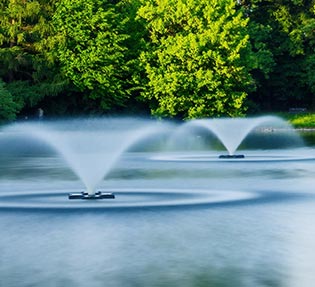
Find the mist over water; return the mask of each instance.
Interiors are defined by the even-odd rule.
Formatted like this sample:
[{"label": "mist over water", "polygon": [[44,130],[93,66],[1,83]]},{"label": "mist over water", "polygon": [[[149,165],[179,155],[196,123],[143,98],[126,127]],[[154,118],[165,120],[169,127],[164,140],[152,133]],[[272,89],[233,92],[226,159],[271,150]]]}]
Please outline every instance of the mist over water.
[{"label": "mist over water", "polygon": [[8,127],[4,132],[11,133],[15,133],[24,138],[35,141],[42,141],[48,146],[54,149],[67,163],[69,167],[84,183],[88,192],[92,194],[95,193],[96,187],[109,171],[124,151],[129,148],[138,141],[143,140],[150,136],[158,137],[163,132],[167,131],[168,127],[167,124],[158,123],[150,121],[137,119],[127,118],[122,119],[116,118],[111,118],[107,119],[88,119],[33,123],[28,123],[16,124]]},{"label": "mist over water", "polygon": [[[219,142],[230,155],[234,155],[237,150],[241,148],[242,143],[248,141],[248,138],[258,138],[259,143],[256,145],[256,149],[264,149],[268,140],[272,142],[272,148],[275,148],[275,144],[280,144],[279,148],[296,147],[303,146],[303,141],[290,125],[281,118],[273,116],[260,116],[262,117],[248,118],[219,118],[190,120],[178,127],[170,137],[168,143],[169,148],[175,150],[186,145],[186,149],[193,149],[194,147],[199,147],[199,149],[205,149],[207,145],[213,148],[215,140],[218,140]],[[207,144],[203,140],[207,139]],[[273,133],[276,129],[277,133]]]},{"label": "mist over water", "polygon": [[[219,160],[217,156],[224,151],[224,145],[218,147],[210,130],[198,124],[186,129],[188,124],[162,123],[140,119],[121,119],[117,118],[16,124],[3,128],[0,133],[0,285],[17,287],[34,286],[125,286],[220,286],[265,287],[270,286],[307,287],[312,286],[315,272],[313,247],[315,212],[314,182],[315,178],[315,147],[304,145],[302,139],[275,126],[273,132],[264,130],[273,126],[271,121],[252,130],[235,150],[245,154],[245,159],[235,161]],[[69,192],[84,190],[88,185],[72,165],[76,165],[93,182],[97,182],[97,189],[114,192],[117,198],[111,201],[70,201],[67,197]],[[172,149],[168,146],[170,142],[176,142]]]}]

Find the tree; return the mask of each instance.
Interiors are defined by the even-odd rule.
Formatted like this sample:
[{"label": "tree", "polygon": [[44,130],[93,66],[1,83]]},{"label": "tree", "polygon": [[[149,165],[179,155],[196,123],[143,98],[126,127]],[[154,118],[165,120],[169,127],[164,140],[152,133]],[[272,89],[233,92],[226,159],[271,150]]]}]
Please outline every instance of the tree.
[{"label": "tree", "polygon": [[243,104],[247,94],[253,84],[248,67],[244,64],[249,61],[248,57],[249,39],[246,28],[248,21],[236,6],[236,1],[232,0],[197,1],[191,0],[151,0],[144,2],[138,13],[139,17],[146,20],[150,36],[150,40],[146,51],[142,53],[141,60],[147,74],[148,80],[147,87],[142,93],[142,97],[151,102],[152,113],[159,116],[181,116],[185,118],[191,118],[213,116],[239,116],[246,110]]},{"label": "tree", "polygon": [[302,77],[301,75],[302,83],[303,87],[307,87],[311,93],[304,95],[308,98],[304,101],[313,109],[315,108],[315,78],[314,74],[315,66],[315,58],[314,54],[315,50],[315,5],[314,1],[309,1],[311,5],[308,5],[309,9],[306,10],[300,17],[302,23],[299,35],[303,43],[304,50],[305,56],[301,64],[302,68],[301,69]]},{"label": "tree", "polygon": [[11,120],[15,119],[16,111],[17,113],[18,106],[14,101],[12,96],[10,92],[6,89],[5,84],[0,78],[0,122],[6,120]]},{"label": "tree", "polygon": [[134,59],[134,52],[131,52],[128,46],[131,42],[126,30],[133,20],[128,13],[131,4],[127,1],[91,0],[79,0],[75,1],[67,0],[61,0],[58,4],[54,18],[54,24],[56,29],[59,44],[57,48],[57,52],[63,73],[86,95],[90,102],[94,102],[93,108],[105,112],[110,110],[115,107],[124,106],[130,95],[131,91],[131,84],[132,73],[130,68]]},{"label": "tree", "polygon": [[21,0],[3,0],[0,4],[0,76],[6,84],[6,88],[12,96],[12,100],[17,104],[15,112],[17,113],[24,108],[28,108],[36,106],[45,96],[54,96],[62,91],[66,82],[58,72],[54,61],[48,51],[52,34],[50,20],[53,13],[54,5],[55,0],[35,0],[31,1]]},{"label": "tree", "polygon": [[252,42],[264,47],[265,51],[269,51],[272,56],[272,62],[268,73],[263,76],[257,72],[253,75],[257,83],[258,89],[253,93],[248,97],[253,100],[264,110],[284,110],[296,106],[301,107],[310,106],[311,102],[312,94],[313,63],[312,56],[314,53],[314,47],[312,43],[314,23],[314,16],[312,9],[314,5],[313,0],[279,0],[275,1],[269,0],[246,0],[241,3],[247,8],[247,12],[250,18],[250,23],[255,23],[256,27],[261,27],[261,31],[268,31],[267,34],[250,33]]}]

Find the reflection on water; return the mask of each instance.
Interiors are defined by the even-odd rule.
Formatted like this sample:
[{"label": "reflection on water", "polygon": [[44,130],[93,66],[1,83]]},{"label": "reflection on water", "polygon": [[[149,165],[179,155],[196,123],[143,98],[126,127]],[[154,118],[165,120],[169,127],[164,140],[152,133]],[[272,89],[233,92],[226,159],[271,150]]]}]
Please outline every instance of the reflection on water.
[{"label": "reflection on water", "polygon": [[[188,190],[193,193],[203,190],[223,192],[232,191],[254,195],[271,193],[275,196],[268,200],[251,200],[237,205],[231,197],[227,204],[163,209],[149,207],[114,211],[103,209],[96,211],[92,209],[75,212],[64,210],[45,212],[33,210],[14,212],[0,209],[0,286],[90,286],[94,287],[109,286],[225,286],[234,287],[271,286],[308,287],[313,285],[315,271],[314,262],[315,212],[314,187],[315,161],[262,162],[242,163],[151,161],[151,154],[131,153],[122,158],[101,185],[102,189],[159,190]],[[22,160],[8,159],[0,163],[0,190],[1,194],[18,192],[51,193],[55,190],[81,190],[83,185],[59,158],[50,155],[46,157],[29,157]]]},{"label": "reflection on water", "polygon": [[305,143],[305,145],[310,146],[315,146],[315,130],[303,130],[303,129],[299,131],[299,134],[303,139]]}]

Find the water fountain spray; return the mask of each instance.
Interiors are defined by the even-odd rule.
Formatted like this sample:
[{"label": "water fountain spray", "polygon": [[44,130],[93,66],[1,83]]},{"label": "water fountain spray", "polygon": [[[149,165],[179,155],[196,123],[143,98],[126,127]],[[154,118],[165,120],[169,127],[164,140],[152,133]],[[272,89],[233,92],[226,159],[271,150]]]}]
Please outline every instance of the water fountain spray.
[{"label": "water fountain spray", "polygon": [[228,154],[219,155],[219,159],[240,159],[245,158],[245,155],[236,153],[237,150],[246,137],[254,130],[257,128],[267,129],[271,130],[275,128],[279,128],[283,129],[292,130],[292,127],[286,122],[282,119],[274,116],[261,116],[263,117],[247,118],[224,118],[202,119],[193,120],[185,124],[188,126],[195,126],[204,128],[212,132],[219,140],[227,150]]},{"label": "water fountain spray", "polygon": [[87,120],[80,120],[33,123],[20,123],[12,125],[9,129],[22,135],[31,136],[45,142],[61,155],[71,169],[85,185],[86,190],[82,192],[69,194],[69,199],[111,199],[115,198],[114,194],[97,190],[97,186],[110,171],[122,154],[125,151],[136,142],[143,138],[157,134],[166,130],[167,126],[166,124],[136,119],[89,119]]}]

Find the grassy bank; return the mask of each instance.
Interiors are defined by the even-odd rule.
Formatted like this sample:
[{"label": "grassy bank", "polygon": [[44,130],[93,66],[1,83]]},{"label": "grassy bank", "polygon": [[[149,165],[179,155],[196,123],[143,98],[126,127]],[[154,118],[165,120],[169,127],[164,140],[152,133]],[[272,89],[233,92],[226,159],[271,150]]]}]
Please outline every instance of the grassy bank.
[{"label": "grassy bank", "polygon": [[310,128],[315,129],[315,113],[296,113],[298,114],[290,113],[282,113],[278,115],[289,122],[293,127],[298,128]]}]

